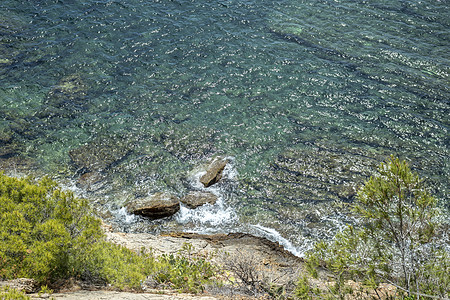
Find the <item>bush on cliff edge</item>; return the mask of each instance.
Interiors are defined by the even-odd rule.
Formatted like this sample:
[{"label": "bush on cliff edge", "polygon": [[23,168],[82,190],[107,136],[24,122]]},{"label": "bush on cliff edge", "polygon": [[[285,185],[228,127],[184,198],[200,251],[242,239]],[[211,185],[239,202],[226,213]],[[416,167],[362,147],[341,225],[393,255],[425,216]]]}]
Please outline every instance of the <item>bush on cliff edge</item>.
[{"label": "bush on cliff edge", "polygon": [[57,278],[63,278],[73,275],[79,275],[85,271],[75,267],[78,260],[87,255],[88,257],[91,246],[103,238],[99,220],[93,216],[86,200],[75,198],[72,193],[61,191],[51,179],[44,178],[37,182],[30,177],[17,179],[0,174],[0,278],[8,279],[22,277],[30,277],[42,282]]},{"label": "bush on cliff edge", "polygon": [[181,253],[175,256],[155,258],[151,253],[146,252],[136,253],[126,248],[106,241],[101,226],[101,221],[95,217],[87,201],[75,197],[73,193],[61,190],[54,181],[44,178],[38,181],[30,177],[22,178],[9,177],[0,172],[0,280],[24,277],[35,279],[42,284],[73,277],[92,283],[108,283],[119,288],[127,288],[140,289],[143,282],[151,275],[157,283],[163,283],[181,291],[196,292],[203,290],[203,285],[214,281],[217,269],[211,264],[200,258],[186,257]]},{"label": "bush on cliff edge", "polygon": [[[354,211],[359,218],[358,226],[349,226],[337,235],[332,242],[319,242],[309,256],[309,265],[314,267],[310,268],[313,276],[317,276],[317,265],[321,261],[334,276],[334,284],[327,287],[325,294],[332,298],[343,298],[347,295],[370,298],[409,297],[407,299],[448,298],[450,290],[450,265],[448,232],[440,227],[439,219],[440,213],[436,206],[436,199],[430,195],[416,173],[412,172],[407,163],[392,157],[379,166],[377,175],[370,178],[359,191],[358,200],[353,207]],[[297,296],[302,299],[317,298],[322,292],[304,276],[298,283]],[[389,294],[388,289],[379,288],[387,283],[396,288],[395,294]]]},{"label": "bush on cliff edge", "polygon": [[54,181],[46,178],[37,181],[30,177],[22,178],[13,178],[0,173],[0,279],[11,279],[23,277],[34,278],[41,284],[67,278],[73,277],[92,282],[110,283],[120,288],[129,287],[136,288],[153,271],[154,265],[153,256],[144,254],[139,255],[125,248],[104,241],[104,235],[101,228],[101,221],[93,215],[91,208],[86,200],[74,197],[73,193],[61,190]]}]

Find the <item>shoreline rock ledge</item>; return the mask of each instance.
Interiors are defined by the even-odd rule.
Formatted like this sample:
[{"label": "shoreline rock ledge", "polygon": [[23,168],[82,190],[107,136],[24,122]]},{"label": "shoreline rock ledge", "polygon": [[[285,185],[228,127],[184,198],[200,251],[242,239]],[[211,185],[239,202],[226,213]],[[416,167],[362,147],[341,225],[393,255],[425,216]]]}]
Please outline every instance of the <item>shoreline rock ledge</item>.
[{"label": "shoreline rock ledge", "polygon": [[141,198],[136,199],[128,203],[126,206],[127,211],[132,214],[139,215],[153,219],[158,219],[171,216],[178,212],[180,209],[180,202],[178,198],[173,195],[166,193],[159,192],[151,195],[149,197]]}]

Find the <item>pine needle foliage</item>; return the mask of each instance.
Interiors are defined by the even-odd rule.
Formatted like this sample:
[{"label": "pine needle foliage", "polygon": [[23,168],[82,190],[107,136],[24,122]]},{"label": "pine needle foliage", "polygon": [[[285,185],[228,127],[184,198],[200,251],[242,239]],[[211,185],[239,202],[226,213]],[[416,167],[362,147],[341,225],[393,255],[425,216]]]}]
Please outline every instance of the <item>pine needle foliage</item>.
[{"label": "pine needle foliage", "polygon": [[[336,298],[343,298],[347,294],[365,294],[379,297],[382,292],[379,288],[381,283],[389,283],[397,289],[396,297],[411,297],[408,299],[448,298],[450,287],[449,273],[450,274],[449,240],[438,221],[440,212],[436,205],[436,199],[429,194],[418,174],[410,170],[408,163],[392,156],[386,162],[380,164],[377,175],[371,177],[359,191],[358,200],[353,206],[353,210],[359,218],[359,224],[348,227],[336,235],[332,242],[320,241],[309,255],[309,261],[322,261],[334,275],[334,287],[328,291]],[[350,288],[346,282],[350,281],[363,283],[358,285],[359,291]]]},{"label": "pine needle foliage", "polygon": [[93,216],[86,200],[75,198],[72,193],[61,191],[52,180],[46,178],[36,181],[30,177],[24,178],[14,178],[0,174],[0,278],[9,279],[23,277],[34,278],[41,282],[45,282],[54,278],[70,276],[75,262],[89,251],[91,245],[95,244],[102,236],[100,225],[100,220]]},{"label": "pine needle foliage", "polygon": [[[9,177],[0,172],[0,280],[25,277],[35,279],[41,284],[50,283],[60,279],[76,278],[89,283],[102,284],[110,284],[121,289],[142,289],[145,280],[153,277],[159,283],[163,283],[181,291],[192,292],[201,292],[205,285],[216,281],[215,277],[219,273],[216,267],[202,258],[191,255],[192,247],[187,243],[177,255],[163,256],[155,258],[151,252],[144,249],[138,254],[126,248],[107,241],[101,228],[101,220],[95,217],[91,208],[86,200],[77,198],[70,191],[62,191],[55,182],[45,177],[40,180],[36,180],[30,177],[22,178]],[[1,290],[8,297],[18,296],[14,290]]]},{"label": "pine needle foliage", "polygon": [[0,299],[5,300],[29,300],[32,298],[28,296],[22,291],[19,291],[15,289],[11,288],[7,286],[3,286],[5,287],[0,287]]}]

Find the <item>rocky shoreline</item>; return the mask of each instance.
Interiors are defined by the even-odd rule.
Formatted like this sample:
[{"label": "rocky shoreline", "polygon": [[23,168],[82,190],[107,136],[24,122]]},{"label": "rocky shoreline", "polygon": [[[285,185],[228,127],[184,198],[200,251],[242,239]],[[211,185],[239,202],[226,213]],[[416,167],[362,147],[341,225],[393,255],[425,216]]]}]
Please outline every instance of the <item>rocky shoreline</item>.
[{"label": "rocky shoreline", "polygon": [[[297,257],[278,244],[263,238],[241,233],[207,235],[191,233],[174,233],[162,235],[156,235],[145,233],[132,233],[114,232],[111,226],[104,224],[103,226],[107,240],[135,251],[151,251],[155,256],[175,254],[180,253],[187,244],[191,245],[189,255],[202,257],[226,270],[226,262],[231,260],[246,260],[249,264],[254,264],[261,274],[270,277],[273,282],[282,285],[293,284],[297,279],[299,273],[302,269],[303,259]],[[218,299],[251,299],[252,297],[231,291],[226,287],[212,287],[203,294],[196,295],[188,294],[181,294],[176,291],[153,286],[149,283],[143,282],[142,291],[119,291],[107,286],[88,285],[73,281],[62,284],[56,292],[50,295],[37,293],[38,286],[34,286],[33,280],[19,279],[6,282],[0,282],[0,285],[8,285],[14,288],[25,291],[34,299],[45,299],[51,297],[55,299],[77,300],[92,299],[128,299],[132,300],[183,299],[203,300]]]}]

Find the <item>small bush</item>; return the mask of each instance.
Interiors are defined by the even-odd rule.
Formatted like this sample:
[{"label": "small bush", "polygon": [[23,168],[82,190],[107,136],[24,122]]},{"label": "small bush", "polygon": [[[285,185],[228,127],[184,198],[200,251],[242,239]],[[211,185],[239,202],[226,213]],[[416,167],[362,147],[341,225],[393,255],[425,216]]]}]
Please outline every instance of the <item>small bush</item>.
[{"label": "small bush", "polygon": [[220,273],[217,267],[212,264],[201,257],[195,257],[191,255],[192,245],[188,244],[185,244],[181,251],[176,255],[173,254],[160,256],[157,260],[157,269],[153,277],[156,282],[164,284],[169,284],[173,288],[183,292],[192,292],[194,293],[203,292],[206,284],[211,284],[216,282],[216,276]]},{"label": "small bush", "polygon": [[290,282],[284,282],[280,284],[281,275],[276,275],[270,266],[266,266],[252,253],[245,251],[236,250],[233,254],[234,255],[228,254],[224,257],[224,268],[229,271],[228,278],[233,287],[237,288],[237,292],[255,297],[267,299],[286,299],[292,290]]},{"label": "small bush", "polygon": [[122,246],[103,241],[91,245],[90,251],[76,262],[75,268],[84,271],[80,274],[80,278],[85,281],[107,284],[106,283],[110,284],[121,289],[129,288],[140,289],[143,281],[156,270],[155,261],[153,254],[142,252],[138,254]]},{"label": "small bush", "polygon": [[29,300],[32,299],[23,292],[6,286],[0,288],[0,299],[5,300]]}]

